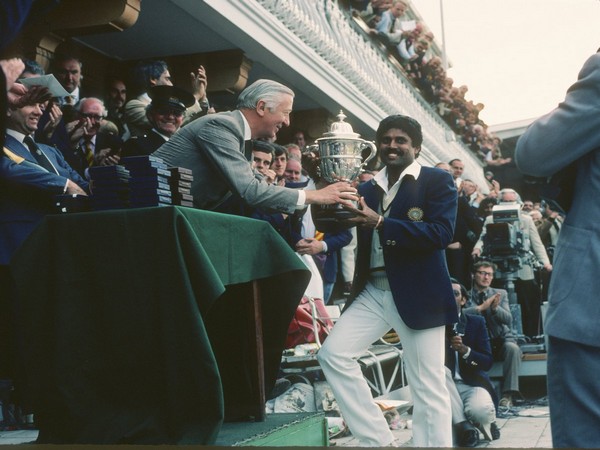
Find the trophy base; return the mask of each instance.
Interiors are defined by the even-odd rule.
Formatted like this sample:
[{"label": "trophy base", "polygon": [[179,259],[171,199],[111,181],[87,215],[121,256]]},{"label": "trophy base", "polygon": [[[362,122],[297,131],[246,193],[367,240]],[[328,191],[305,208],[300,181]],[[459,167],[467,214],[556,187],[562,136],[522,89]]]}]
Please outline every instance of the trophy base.
[{"label": "trophy base", "polygon": [[351,228],[356,225],[347,223],[346,220],[355,217],[355,213],[344,209],[341,205],[311,205],[312,218],[316,228],[319,231],[327,233],[333,233],[345,230]]}]

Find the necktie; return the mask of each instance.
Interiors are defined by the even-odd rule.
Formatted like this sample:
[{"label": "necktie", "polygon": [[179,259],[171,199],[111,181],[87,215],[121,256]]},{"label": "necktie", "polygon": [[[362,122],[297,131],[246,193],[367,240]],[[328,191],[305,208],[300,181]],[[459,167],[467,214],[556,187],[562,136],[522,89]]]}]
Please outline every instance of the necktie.
[{"label": "necktie", "polygon": [[55,169],[46,156],[37,145],[34,141],[31,136],[26,136],[22,142],[29,148],[30,152],[34,157],[40,166],[48,171],[53,173],[57,173]]},{"label": "necktie", "polygon": [[84,146],[84,152],[88,167],[91,167],[94,159],[94,154],[91,142],[92,141],[86,140]]},{"label": "necktie", "polygon": [[244,143],[244,151],[246,159],[251,162],[252,160],[252,148],[253,150],[252,140],[246,140]]},{"label": "necktie", "polygon": [[478,304],[481,305],[486,299],[486,293],[484,292],[479,292],[478,295]]}]

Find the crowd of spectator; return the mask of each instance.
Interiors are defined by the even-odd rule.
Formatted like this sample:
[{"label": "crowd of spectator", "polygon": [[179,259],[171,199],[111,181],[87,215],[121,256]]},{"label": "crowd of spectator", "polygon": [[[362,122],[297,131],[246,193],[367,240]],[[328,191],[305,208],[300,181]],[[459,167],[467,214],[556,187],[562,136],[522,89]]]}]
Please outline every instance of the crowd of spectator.
[{"label": "crowd of spectator", "polygon": [[421,93],[423,97],[438,113],[467,147],[487,166],[497,166],[510,163],[511,159],[502,157],[501,148],[502,140],[488,129],[487,124],[478,116],[484,107],[484,103],[476,103],[464,97],[468,91],[467,85],[455,86],[453,79],[449,77],[442,58],[433,52],[434,35],[422,22],[408,18],[407,12],[410,7],[409,0],[356,0],[350,2],[354,18],[362,20],[371,37],[382,44],[391,55],[398,60],[406,76]]}]

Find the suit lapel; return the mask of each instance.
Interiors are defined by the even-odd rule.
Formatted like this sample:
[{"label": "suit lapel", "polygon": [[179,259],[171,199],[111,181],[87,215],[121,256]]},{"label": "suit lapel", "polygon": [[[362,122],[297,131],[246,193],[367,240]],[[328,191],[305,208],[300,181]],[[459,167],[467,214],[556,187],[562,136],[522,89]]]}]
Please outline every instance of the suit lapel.
[{"label": "suit lapel", "polygon": [[5,141],[5,146],[15,154],[36,165],[38,165],[37,161],[26,146],[13,137],[7,134]]}]

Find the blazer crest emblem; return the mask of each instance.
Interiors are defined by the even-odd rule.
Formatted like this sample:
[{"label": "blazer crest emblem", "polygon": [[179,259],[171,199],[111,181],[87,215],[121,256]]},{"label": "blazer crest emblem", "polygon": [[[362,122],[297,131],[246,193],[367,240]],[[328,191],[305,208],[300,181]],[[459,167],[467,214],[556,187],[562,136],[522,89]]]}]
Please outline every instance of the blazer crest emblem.
[{"label": "blazer crest emblem", "polygon": [[421,208],[417,207],[413,207],[408,210],[407,215],[410,220],[415,221],[422,221],[424,214],[423,210]]}]

